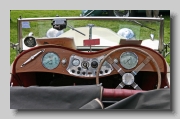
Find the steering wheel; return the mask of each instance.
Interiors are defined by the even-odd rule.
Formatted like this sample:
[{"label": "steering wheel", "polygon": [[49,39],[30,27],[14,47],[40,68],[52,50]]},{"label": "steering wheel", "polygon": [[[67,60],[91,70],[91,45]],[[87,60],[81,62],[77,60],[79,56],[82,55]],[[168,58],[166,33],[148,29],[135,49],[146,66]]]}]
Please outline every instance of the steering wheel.
[{"label": "steering wheel", "polygon": [[[134,76],[137,75],[138,72],[148,63],[149,63],[150,59],[152,61],[154,66],[155,66],[157,74],[158,74],[158,80],[157,89],[159,89],[161,85],[161,77],[160,70],[157,64],[157,63],[153,57],[148,53],[140,49],[132,47],[121,47],[123,48],[119,48],[112,51],[106,55],[100,63],[97,69],[96,78],[96,84],[99,84],[99,75],[98,75],[102,66],[105,61],[106,61],[113,66],[116,70],[122,77],[122,82],[116,87],[118,88],[122,88],[126,85],[131,85],[134,89],[138,90],[142,90],[134,81]],[[137,51],[145,55],[146,57],[142,63],[134,69],[131,73],[127,73],[122,70],[123,69],[119,67],[113,60],[110,56],[112,54],[118,51],[120,51],[121,50],[132,50]]]}]

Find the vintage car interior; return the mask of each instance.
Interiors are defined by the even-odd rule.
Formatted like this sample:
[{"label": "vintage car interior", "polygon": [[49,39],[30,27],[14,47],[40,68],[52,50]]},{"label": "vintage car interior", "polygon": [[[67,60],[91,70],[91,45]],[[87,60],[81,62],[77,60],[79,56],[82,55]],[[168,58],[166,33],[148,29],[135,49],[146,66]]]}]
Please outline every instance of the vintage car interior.
[{"label": "vintage car interior", "polygon": [[[12,65],[10,86],[13,87],[19,86],[26,87],[36,86],[41,87],[48,87],[71,86],[99,85],[103,87],[102,98],[103,103],[106,107],[111,104],[124,98],[126,98],[137,93],[137,92],[141,92],[159,89],[166,89],[170,88],[170,82],[168,81],[167,74],[168,67],[164,57],[159,51],[160,46],[156,49],[142,45],[142,40],[132,40],[120,39],[115,33],[114,39],[116,38],[120,40],[114,42],[113,46],[108,46],[108,42],[106,43],[102,41],[100,42],[106,44],[105,46],[91,45],[93,46],[82,46],[78,45],[77,38],[81,39],[81,45],[83,44],[82,40],[85,40],[83,35],[76,31],[80,31],[85,34],[89,34],[92,36],[91,31],[88,26],[86,30],[81,30],[77,27],[75,30],[71,29],[60,35],[62,37],[36,37],[31,34],[31,35],[25,37],[20,44],[22,48],[20,53],[17,56]],[[52,22],[53,27],[59,30],[63,30],[66,26],[62,20],[57,19]],[[99,42],[98,38],[93,40],[87,40],[88,43],[95,43]],[[69,35],[71,30],[75,35]],[[113,44],[113,39],[109,39]],[[96,29],[91,27],[92,29]]]}]

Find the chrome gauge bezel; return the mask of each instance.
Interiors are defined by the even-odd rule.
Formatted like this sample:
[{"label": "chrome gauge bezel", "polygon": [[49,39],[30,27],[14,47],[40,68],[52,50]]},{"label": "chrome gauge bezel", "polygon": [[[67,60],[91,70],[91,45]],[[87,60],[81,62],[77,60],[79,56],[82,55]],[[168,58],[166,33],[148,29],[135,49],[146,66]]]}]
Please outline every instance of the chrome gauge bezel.
[{"label": "chrome gauge bezel", "polygon": [[[127,52],[123,52],[120,56],[120,63],[122,67],[129,70],[135,68],[137,66],[138,62],[138,56],[136,55],[137,54],[131,51],[125,51]],[[131,57],[132,55],[135,59],[136,60],[131,63],[134,63],[130,66],[128,66],[127,61],[128,63],[130,62],[128,61],[127,59],[125,64],[125,60],[122,58],[125,57],[129,57],[125,55],[129,54],[127,55],[131,54]],[[130,60],[131,60],[131,59],[130,58]]]},{"label": "chrome gauge bezel", "polygon": [[78,59],[73,59],[72,64],[74,66],[79,66],[80,64],[80,60]]},{"label": "chrome gauge bezel", "polygon": [[[42,61],[41,61],[43,66],[47,69],[50,70],[52,70],[58,67],[60,63],[60,58],[58,54],[54,52],[48,52],[42,57]],[[53,59],[52,59],[54,64],[53,65],[52,67],[49,66],[44,63],[46,61],[47,62],[48,62],[47,59],[45,60],[46,56],[50,54],[53,55]],[[57,63],[54,63],[55,61],[54,57],[58,58],[57,59]]]}]

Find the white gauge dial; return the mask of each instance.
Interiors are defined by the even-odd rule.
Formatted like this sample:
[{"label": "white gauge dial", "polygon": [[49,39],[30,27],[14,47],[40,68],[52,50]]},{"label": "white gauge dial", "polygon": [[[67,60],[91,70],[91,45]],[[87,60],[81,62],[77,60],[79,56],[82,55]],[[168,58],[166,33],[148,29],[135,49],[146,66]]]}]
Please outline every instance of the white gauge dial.
[{"label": "white gauge dial", "polygon": [[56,53],[52,52],[49,52],[45,54],[42,59],[42,63],[44,67],[51,70],[56,68],[59,64],[60,63],[60,59],[58,55]]},{"label": "white gauge dial", "polygon": [[120,57],[120,64],[126,69],[131,69],[135,67],[136,67],[137,63],[138,63],[138,59],[137,55],[133,52],[123,52]]},{"label": "white gauge dial", "polygon": [[73,66],[78,66],[80,64],[80,60],[78,59],[74,59],[72,62]]}]

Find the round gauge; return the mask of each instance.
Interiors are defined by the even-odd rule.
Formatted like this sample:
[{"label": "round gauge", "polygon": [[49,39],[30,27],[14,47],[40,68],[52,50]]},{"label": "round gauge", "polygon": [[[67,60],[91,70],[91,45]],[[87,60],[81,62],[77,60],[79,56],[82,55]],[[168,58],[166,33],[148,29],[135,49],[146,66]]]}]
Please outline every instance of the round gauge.
[{"label": "round gauge", "polygon": [[34,37],[30,36],[26,37],[24,40],[24,44],[28,47],[32,47],[36,46],[36,42]]},{"label": "round gauge", "polygon": [[136,67],[136,66],[138,62],[138,56],[133,52],[123,52],[120,57],[120,64],[126,69],[131,69],[135,67]]},{"label": "round gauge", "polygon": [[98,66],[98,62],[95,60],[91,62],[91,67],[93,68],[97,68]]},{"label": "round gauge", "polygon": [[83,61],[81,64],[82,68],[87,69],[89,68],[89,62],[87,61]]},{"label": "round gauge", "polygon": [[74,59],[72,62],[73,66],[78,66],[80,63],[79,59]]},{"label": "round gauge", "polygon": [[60,62],[60,58],[59,57],[56,53],[52,52],[49,52],[45,54],[42,59],[42,65],[46,68],[50,70],[54,69],[58,66]]}]

